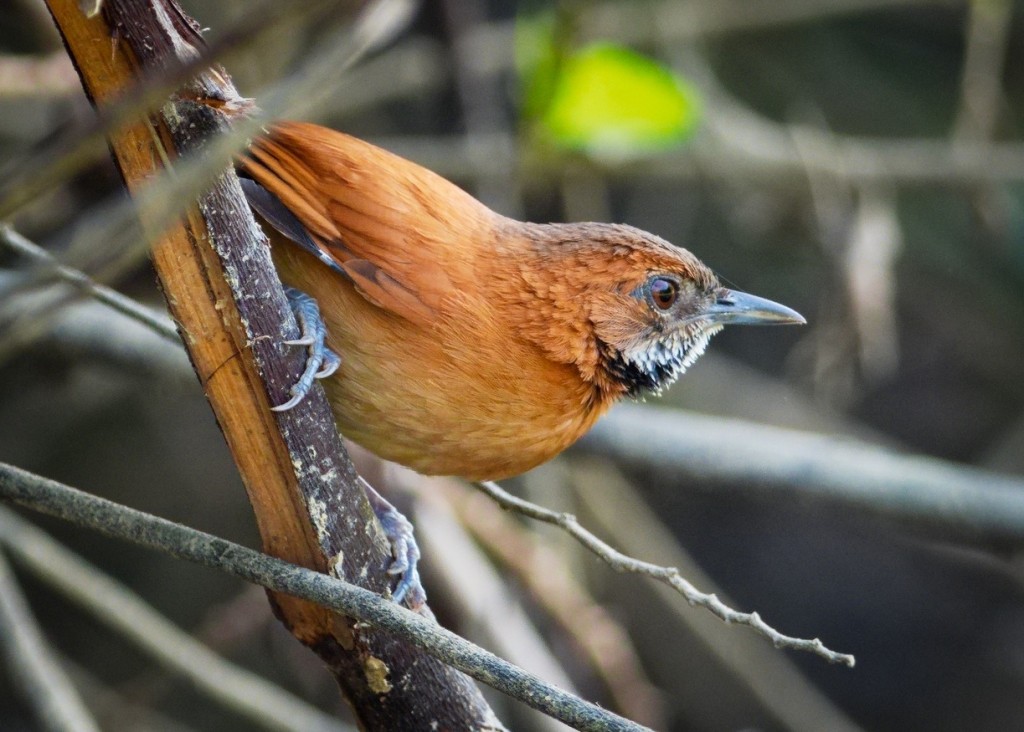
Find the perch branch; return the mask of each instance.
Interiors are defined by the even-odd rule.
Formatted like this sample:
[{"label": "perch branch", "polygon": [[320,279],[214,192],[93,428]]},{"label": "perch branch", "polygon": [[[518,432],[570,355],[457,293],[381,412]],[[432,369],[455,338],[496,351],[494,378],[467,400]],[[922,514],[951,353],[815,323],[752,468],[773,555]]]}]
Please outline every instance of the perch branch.
[{"label": "perch branch", "polygon": [[[266,551],[291,562],[360,581],[376,594],[389,591],[390,550],[342,446],[322,389],[317,386],[299,408],[276,415],[268,407],[281,402],[303,368],[304,354],[283,344],[298,333],[265,244],[227,161],[226,147],[240,144],[238,130],[230,140],[227,125],[253,130],[255,122],[237,115],[248,108],[223,69],[210,67],[195,75],[154,117],[133,123],[111,134],[111,148],[133,198],[142,202],[141,215],[154,240],[153,260],[169,305],[247,489]],[[466,677],[404,641],[283,593],[271,597],[280,618],[296,638],[314,650],[328,665],[363,725],[376,729],[434,721],[451,728],[502,728],[476,686]],[[196,23],[172,0],[106,0],[102,14],[87,20],[72,0],[47,0],[92,101],[103,111],[140,77],[167,72],[202,58],[205,47]],[[379,2],[368,5],[347,42],[334,51],[347,56],[349,65],[387,31]],[[168,160],[175,166],[171,189],[148,186]],[[220,175],[205,185],[192,174],[203,162],[222,166]],[[173,211],[182,200],[195,201],[181,216]]]},{"label": "perch branch", "polygon": [[371,628],[400,637],[437,659],[579,730],[637,731],[647,729],[563,691],[480,648],[422,616],[365,589],[271,557],[214,536],[102,499],[12,466],[0,463],[0,498],[87,527],[107,535],[132,542],[260,584],[276,592],[303,598],[338,612]]}]

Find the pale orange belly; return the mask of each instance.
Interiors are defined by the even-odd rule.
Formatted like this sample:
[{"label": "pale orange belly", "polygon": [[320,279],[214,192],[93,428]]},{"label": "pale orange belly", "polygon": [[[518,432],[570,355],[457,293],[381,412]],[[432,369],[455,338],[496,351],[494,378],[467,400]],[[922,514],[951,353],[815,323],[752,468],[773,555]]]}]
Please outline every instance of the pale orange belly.
[{"label": "pale orange belly", "polygon": [[343,358],[339,371],[324,382],[341,433],[379,456],[426,474],[455,475],[475,480],[499,479],[524,472],[556,456],[590,428],[606,407],[593,398],[593,387],[581,380],[575,367],[549,361],[540,351],[517,336],[501,318],[474,313],[457,319],[459,323],[443,322],[428,332],[369,303],[339,276],[316,264],[295,269],[303,278],[292,277],[291,263],[307,256],[290,248],[288,256],[276,256],[283,280],[316,298],[326,319],[329,346]]}]

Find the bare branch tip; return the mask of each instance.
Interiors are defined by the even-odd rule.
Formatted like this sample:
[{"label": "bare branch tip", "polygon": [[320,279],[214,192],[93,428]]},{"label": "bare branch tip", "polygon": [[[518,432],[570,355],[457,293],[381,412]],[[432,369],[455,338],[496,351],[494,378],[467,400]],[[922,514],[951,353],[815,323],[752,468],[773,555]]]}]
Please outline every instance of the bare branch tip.
[{"label": "bare branch tip", "polygon": [[853,667],[854,659],[852,655],[834,652],[825,647],[819,639],[809,640],[786,636],[765,623],[758,612],[741,613],[723,603],[716,593],[702,593],[690,584],[675,567],[659,567],[621,554],[592,534],[579,523],[575,515],[567,512],[559,513],[514,497],[492,481],[473,482],[503,510],[516,512],[534,519],[557,525],[578,540],[616,571],[645,574],[663,582],[679,593],[691,607],[698,605],[707,609],[727,624],[746,625],[770,641],[775,648],[789,648],[811,652],[831,662]]}]

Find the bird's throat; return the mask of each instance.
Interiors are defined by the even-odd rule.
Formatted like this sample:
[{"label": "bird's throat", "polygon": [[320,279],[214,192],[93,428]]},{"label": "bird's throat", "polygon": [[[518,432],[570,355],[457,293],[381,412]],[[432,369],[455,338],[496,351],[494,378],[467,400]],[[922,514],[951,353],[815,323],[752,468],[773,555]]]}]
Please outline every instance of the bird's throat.
[{"label": "bird's throat", "polygon": [[617,385],[625,396],[638,399],[648,394],[658,395],[676,381],[704,352],[712,336],[722,329],[720,325],[707,328],[702,328],[691,333],[677,332],[629,349],[620,350],[603,343],[599,343],[603,366],[608,378]]}]

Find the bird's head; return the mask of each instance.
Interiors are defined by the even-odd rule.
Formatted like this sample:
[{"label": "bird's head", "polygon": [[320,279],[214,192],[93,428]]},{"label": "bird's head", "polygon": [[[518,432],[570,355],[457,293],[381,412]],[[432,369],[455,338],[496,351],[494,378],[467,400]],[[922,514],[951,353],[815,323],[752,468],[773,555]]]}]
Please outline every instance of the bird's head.
[{"label": "bird's head", "polygon": [[723,287],[708,273],[695,274],[692,268],[665,267],[646,272],[642,282],[628,281],[613,307],[608,300],[600,299],[594,313],[595,334],[604,372],[627,396],[638,397],[648,393],[659,394],[687,370],[703,353],[711,337],[728,324],[764,325],[805,323],[804,318],[790,308],[766,299]]},{"label": "bird's head", "polygon": [[608,396],[657,394],[674,382],[703,353],[711,337],[727,325],[801,324],[807,322],[799,313],[781,304],[722,286],[712,271],[690,252],[640,230],[621,225],[579,224],[559,228],[560,250],[564,258],[562,265],[580,288],[573,308],[588,327],[579,332],[582,342],[577,363],[593,374],[593,380]]}]

